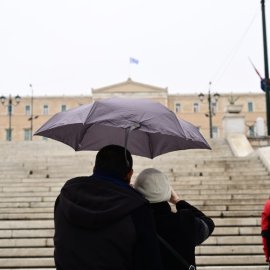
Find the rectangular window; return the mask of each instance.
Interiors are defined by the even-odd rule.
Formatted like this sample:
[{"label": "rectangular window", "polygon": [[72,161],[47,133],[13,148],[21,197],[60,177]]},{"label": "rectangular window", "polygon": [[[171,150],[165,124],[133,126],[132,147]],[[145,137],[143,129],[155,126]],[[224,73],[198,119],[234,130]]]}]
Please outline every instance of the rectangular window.
[{"label": "rectangular window", "polygon": [[254,124],[253,126],[249,126],[248,129],[248,135],[252,137],[256,136],[255,135],[255,131]]},{"label": "rectangular window", "polygon": [[194,103],[193,106],[193,112],[198,113],[199,111],[199,104],[198,103]]},{"label": "rectangular window", "polygon": [[7,106],[6,109],[7,115],[13,114],[13,106]]},{"label": "rectangular window", "polygon": [[30,141],[32,136],[31,131],[31,129],[24,129],[24,140],[26,141]]},{"label": "rectangular window", "polygon": [[26,105],[25,108],[25,115],[29,116],[30,114],[31,116],[31,106],[30,105]]},{"label": "rectangular window", "polygon": [[6,129],[6,141],[12,141],[12,129]]},{"label": "rectangular window", "polygon": [[212,104],[212,113],[214,116],[217,112],[217,103],[216,102],[212,102],[211,106]]},{"label": "rectangular window", "polygon": [[63,112],[67,110],[67,106],[65,105],[61,105],[61,112]]},{"label": "rectangular window", "polygon": [[218,138],[218,127],[214,126],[212,128],[213,138]]},{"label": "rectangular window", "polygon": [[44,105],[43,108],[43,115],[48,115],[48,109],[49,111],[48,105]]},{"label": "rectangular window", "polygon": [[175,112],[177,113],[181,111],[181,104],[180,103],[176,103],[175,106]]},{"label": "rectangular window", "polygon": [[248,102],[248,112],[253,112],[253,102]]}]

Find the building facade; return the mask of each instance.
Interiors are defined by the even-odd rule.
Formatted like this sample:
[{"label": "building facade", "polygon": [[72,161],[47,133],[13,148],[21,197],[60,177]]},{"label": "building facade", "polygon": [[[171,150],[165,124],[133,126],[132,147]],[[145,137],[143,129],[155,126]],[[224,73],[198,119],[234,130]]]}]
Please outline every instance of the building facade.
[{"label": "building facade", "polygon": [[[92,89],[92,93],[87,96],[47,96],[34,97],[26,96],[21,98],[20,102],[16,104],[15,99],[11,96],[12,105],[8,106],[8,97],[4,104],[0,104],[0,141],[12,140],[16,141],[38,140],[47,139],[37,136],[32,137],[32,134],[51,117],[56,113],[63,111],[104,98],[117,97],[145,98],[154,100],[166,106],[175,113],[178,117],[190,122],[197,126],[205,137],[209,139],[209,116],[209,105],[206,92],[202,102],[197,94],[169,94],[168,89],[141,83],[129,79],[120,83],[96,89]],[[223,138],[225,133],[223,125],[226,114],[230,113],[230,107],[237,105],[241,110],[237,113],[244,118],[245,128],[245,135],[253,137],[266,135],[265,119],[266,115],[265,96],[263,92],[259,93],[224,94],[220,93],[219,101],[215,101],[213,97],[211,102],[212,120],[212,130],[214,138]],[[258,132],[258,121],[264,125],[260,124],[260,132]]]}]

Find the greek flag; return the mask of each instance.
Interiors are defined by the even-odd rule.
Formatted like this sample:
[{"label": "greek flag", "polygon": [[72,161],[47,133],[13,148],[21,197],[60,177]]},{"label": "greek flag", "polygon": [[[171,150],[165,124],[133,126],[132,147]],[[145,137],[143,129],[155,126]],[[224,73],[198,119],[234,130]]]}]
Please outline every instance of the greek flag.
[{"label": "greek flag", "polygon": [[139,60],[134,58],[130,57],[130,64],[139,64]]}]

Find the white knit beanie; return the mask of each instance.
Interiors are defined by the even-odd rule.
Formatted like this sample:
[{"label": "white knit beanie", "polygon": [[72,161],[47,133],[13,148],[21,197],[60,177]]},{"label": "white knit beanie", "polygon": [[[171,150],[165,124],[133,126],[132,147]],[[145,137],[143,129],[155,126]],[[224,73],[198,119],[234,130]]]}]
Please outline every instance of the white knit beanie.
[{"label": "white knit beanie", "polygon": [[169,201],[171,194],[172,190],[168,180],[167,176],[158,170],[153,168],[149,168],[144,170],[137,176],[137,177],[134,184],[135,189],[139,191],[140,193],[144,195],[144,197],[152,203],[155,203],[165,201]]}]

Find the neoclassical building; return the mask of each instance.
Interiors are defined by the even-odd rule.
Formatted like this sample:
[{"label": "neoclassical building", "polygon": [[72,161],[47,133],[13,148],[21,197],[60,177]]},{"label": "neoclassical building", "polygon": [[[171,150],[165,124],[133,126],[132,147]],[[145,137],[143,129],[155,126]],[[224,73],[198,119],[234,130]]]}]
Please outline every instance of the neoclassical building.
[{"label": "neoclassical building", "polygon": [[[209,139],[209,110],[208,93],[206,93],[202,102],[197,94],[169,94],[168,89],[133,81],[130,77],[126,81],[96,89],[92,89],[92,93],[87,96],[24,96],[17,105],[12,97],[12,106],[8,106],[8,97],[4,104],[0,104],[0,141],[11,140],[17,141],[30,140],[39,140],[46,139],[38,136],[31,137],[34,132],[53,115],[58,112],[67,110],[83,104],[94,102],[95,100],[114,97],[147,98],[161,103],[176,113],[178,117],[188,121],[197,126],[205,137]],[[263,92],[260,93],[233,93],[233,95],[228,93],[221,93],[217,102],[211,94],[212,126],[213,137],[222,138],[226,135],[224,129],[224,122],[228,117],[235,116],[244,120],[244,133],[248,136],[254,137],[261,136],[266,134],[265,121],[266,115],[265,96]],[[234,109],[230,112],[232,105],[241,111],[236,112]],[[9,108],[11,108],[11,112],[9,114]]]}]

